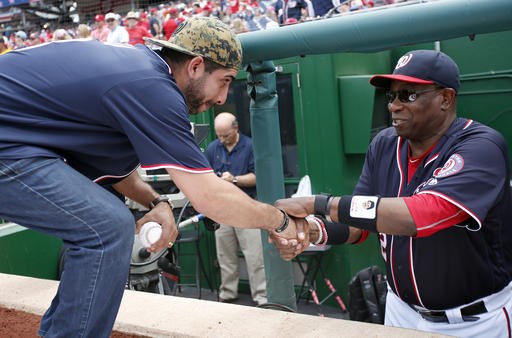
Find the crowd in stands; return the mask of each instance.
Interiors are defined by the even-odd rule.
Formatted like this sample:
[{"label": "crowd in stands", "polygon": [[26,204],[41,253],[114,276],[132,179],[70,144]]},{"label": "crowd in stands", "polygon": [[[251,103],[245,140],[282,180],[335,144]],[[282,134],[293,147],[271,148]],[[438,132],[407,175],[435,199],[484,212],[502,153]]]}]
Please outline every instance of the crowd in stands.
[{"label": "crowd in stands", "polygon": [[94,18],[94,22],[84,22],[72,27],[63,27],[52,30],[48,28],[26,32],[22,30],[2,35],[0,41],[0,55],[12,50],[35,45],[49,41],[64,40],[82,38],[91,38],[110,43],[122,43],[131,44],[144,43],[144,37],[155,37],[167,40],[180,23],[192,17],[201,16],[213,16],[217,17],[226,23],[237,33],[276,28],[282,26],[328,17],[341,13],[359,11],[374,7],[404,2],[408,0],[257,0],[240,0],[216,1],[204,0],[200,2],[173,2],[142,10],[129,12],[124,15],[116,13],[97,14]]}]

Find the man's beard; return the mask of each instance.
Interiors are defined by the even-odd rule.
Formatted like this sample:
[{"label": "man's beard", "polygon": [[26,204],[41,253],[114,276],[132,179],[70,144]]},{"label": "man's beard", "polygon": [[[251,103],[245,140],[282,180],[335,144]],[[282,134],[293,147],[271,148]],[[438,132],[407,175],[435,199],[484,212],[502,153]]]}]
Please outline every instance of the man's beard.
[{"label": "man's beard", "polygon": [[203,97],[205,77],[204,75],[196,80],[192,80],[184,90],[184,95],[186,99],[187,105],[189,109],[189,114],[194,115],[203,112],[199,110],[202,105],[208,104],[208,108],[214,105],[211,103],[210,102],[204,101],[204,95]]}]

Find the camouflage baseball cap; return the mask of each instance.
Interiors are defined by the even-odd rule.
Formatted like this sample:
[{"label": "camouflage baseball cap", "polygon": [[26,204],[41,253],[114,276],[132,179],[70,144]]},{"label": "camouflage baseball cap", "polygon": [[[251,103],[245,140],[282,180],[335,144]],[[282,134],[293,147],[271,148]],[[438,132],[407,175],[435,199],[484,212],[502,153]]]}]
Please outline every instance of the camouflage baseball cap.
[{"label": "camouflage baseball cap", "polygon": [[219,20],[215,18],[205,17],[199,17],[190,19],[182,23],[175,31],[168,41],[150,38],[145,39],[158,46],[173,49],[194,56],[201,56],[210,60],[227,68],[237,69],[241,66],[242,60],[242,48],[239,40],[235,33],[231,31],[229,27]]}]

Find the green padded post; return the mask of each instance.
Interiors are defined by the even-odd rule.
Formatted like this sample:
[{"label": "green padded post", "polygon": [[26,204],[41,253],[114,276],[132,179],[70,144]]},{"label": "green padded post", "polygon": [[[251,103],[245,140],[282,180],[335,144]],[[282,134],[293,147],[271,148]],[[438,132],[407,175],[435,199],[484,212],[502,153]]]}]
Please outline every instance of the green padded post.
[{"label": "green padded post", "polygon": [[[247,89],[250,100],[250,115],[257,181],[258,200],[267,203],[273,204],[275,200],[285,197],[279,122],[278,103],[276,88],[275,65],[270,61],[252,63],[246,66],[247,75]],[[267,233],[262,230],[262,237],[267,287],[268,302],[283,305],[296,311],[297,309],[294,287],[292,268],[292,263],[281,259],[278,250],[267,241]]]}]

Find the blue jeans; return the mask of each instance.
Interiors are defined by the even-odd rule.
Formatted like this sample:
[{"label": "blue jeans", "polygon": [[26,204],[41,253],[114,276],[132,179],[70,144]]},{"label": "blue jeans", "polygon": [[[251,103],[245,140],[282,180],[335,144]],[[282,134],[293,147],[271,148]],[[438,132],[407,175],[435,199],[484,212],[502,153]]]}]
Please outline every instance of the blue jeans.
[{"label": "blue jeans", "polygon": [[27,227],[62,239],[66,250],[65,266],[56,295],[42,319],[38,335],[46,337],[109,337],[120,305],[128,275],[134,236],[134,218],[120,199],[76,171],[60,159],[54,158],[30,158],[18,160],[0,159],[0,217]]}]

